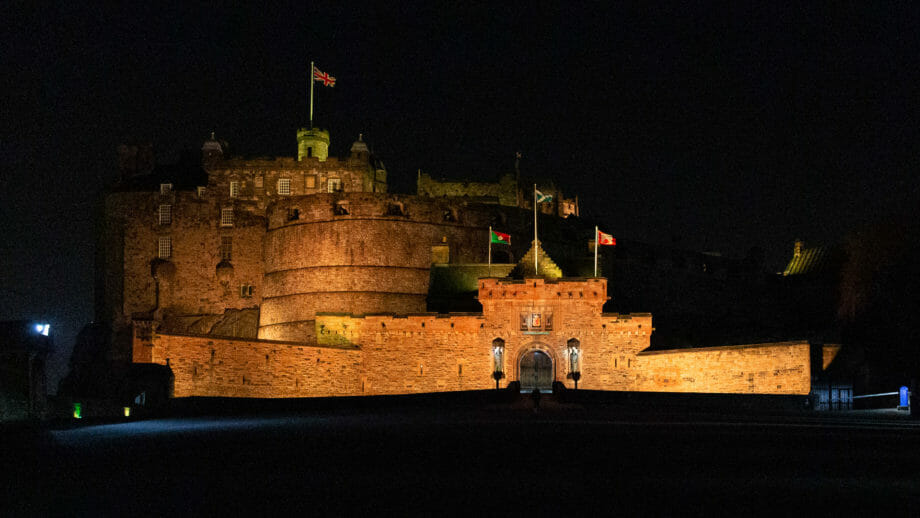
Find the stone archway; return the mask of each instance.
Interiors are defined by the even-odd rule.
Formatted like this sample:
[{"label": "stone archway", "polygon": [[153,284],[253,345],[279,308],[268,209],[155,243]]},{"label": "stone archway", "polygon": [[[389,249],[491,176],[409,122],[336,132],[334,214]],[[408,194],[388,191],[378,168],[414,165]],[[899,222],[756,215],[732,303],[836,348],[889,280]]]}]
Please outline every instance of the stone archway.
[{"label": "stone archway", "polygon": [[542,391],[551,391],[554,378],[554,363],[550,354],[546,351],[538,349],[532,349],[525,352],[520,358],[518,368],[518,379],[520,382],[522,392],[531,392],[536,388]]}]

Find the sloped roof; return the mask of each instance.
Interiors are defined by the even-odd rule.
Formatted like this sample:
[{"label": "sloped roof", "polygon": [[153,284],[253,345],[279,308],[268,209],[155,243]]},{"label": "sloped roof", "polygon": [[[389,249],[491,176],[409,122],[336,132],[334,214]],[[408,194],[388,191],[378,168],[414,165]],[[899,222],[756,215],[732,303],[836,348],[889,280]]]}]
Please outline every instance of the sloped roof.
[{"label": "sloped roof", "polygon": [[837,247],[822,246],[803,249],[799,255],[795,256],[791,259],[783,272],[783,276],[818,274],[828,273],[839,267],[842,261],[843,253],[841,249]]},{"label": "sloped roof", "polygon": [[[510,275],[517,277],[530,277],[537,276],[556,279],[563,277],[562,271],[543,249],[539,241],[535,241],[527,252],[521,259]],[[534,258],[535,250],[539,252],[537,260],[539,264],[539,272],[534,272]]]}]

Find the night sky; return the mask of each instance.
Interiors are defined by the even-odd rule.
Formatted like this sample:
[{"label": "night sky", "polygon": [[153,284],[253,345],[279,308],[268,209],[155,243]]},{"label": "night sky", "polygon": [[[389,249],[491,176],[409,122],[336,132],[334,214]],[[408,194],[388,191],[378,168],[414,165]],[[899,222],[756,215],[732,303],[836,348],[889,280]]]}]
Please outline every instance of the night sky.
[{"label": "night sky", "polygon": [[341,1],[322,8],[303,1],[278,8],[136,4],[121,8],[90,8],[73,1],[57,7],[33,7],[32,2],[7,2],[0,12],[0,93],[0,209],[3,237],[0,247],[0,319],[36,318],[51,321],[60,353],[53,358],[51,392],[66,365],[76,331],[93,317],[93,207],[103,189],[117,178],[115,146],[123,142],[153,142],[160,162],[176,161],[185,150],[196,152],[212,130],[230,143],[232,155],[289,156],[296,154],[295,131],[306,123],[309,61],[338,78],[334,89],[317,87],[315,121],[332,132],[332,155],[344,155],[359,132],[388,166],[391,191],[413,192],[417,169],[439,177],[492,180],[513,169],[514,152],[523,152],[522,173],[552,179],[569,195],[578,195],[583,214],[617,237],[741,257],[752,245],[764,248],[770,270],[779,270],[797,237],[809,244],[839,244],[852,229],[917,210],[918,194],[920,11],[910,4],[860,4],[832,9],[813,7],[776,8],[768,3],[648,8],[644,3],[608,7],[528,2],[497,7],[486,3],[361,4]]}]

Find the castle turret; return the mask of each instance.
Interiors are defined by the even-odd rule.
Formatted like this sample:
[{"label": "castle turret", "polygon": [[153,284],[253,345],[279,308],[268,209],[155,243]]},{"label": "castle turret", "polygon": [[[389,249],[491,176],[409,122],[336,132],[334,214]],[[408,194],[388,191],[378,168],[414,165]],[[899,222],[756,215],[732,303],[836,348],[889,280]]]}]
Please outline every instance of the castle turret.
[{"label": "castle turret", "polygon": [[328,151],[330,140],[329,132],[318,128],[302,128],[297,131],[298,154],[298,162],[308,158],[316,158],[322,162],[326,161],[328,157]]},{"label": "castle turret", "polygon": [[366,161],[369,160],[369,150],[367,144],[363,140],[363,134],[359,134],[358,140],[353,143],[350,150],[350,159],[362,160]]},{"label": "castle turret", "polygon": [[222,143],[215,138],[215,133],[212,132],[209,140],[205,141],[201,149],[202,153],[202,164],[206,166],[211,165],[223,159],[225,143]]}]

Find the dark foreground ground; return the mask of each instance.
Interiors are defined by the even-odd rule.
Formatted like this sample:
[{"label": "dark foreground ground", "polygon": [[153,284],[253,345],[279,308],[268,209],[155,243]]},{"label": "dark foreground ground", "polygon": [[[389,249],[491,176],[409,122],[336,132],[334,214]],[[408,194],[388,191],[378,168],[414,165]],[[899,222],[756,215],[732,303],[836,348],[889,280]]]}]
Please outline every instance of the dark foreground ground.
[{"label": "dark foreground ground", "polygon": [[631,511],[657,515],[800,514],[859,516],[918,516],[920,507],[920,426],[894,411],[818,414],[806,412],[748,411],[740,415],[711,409],[690,411],[631,405],[565,402],[544,395],[539,413],[534,413],[529,399],[499,402],[426,399],[425,404],[337,407],[333,404],[293,411],[247,412],[211,417],[173,417],[113,423],[62,422],[0,428],[3,454],[0,516],[216,515],[327,515],[484,514],[541,515],[614,514]]}]

